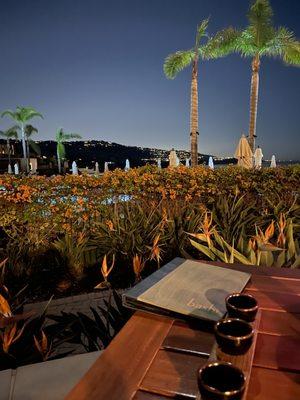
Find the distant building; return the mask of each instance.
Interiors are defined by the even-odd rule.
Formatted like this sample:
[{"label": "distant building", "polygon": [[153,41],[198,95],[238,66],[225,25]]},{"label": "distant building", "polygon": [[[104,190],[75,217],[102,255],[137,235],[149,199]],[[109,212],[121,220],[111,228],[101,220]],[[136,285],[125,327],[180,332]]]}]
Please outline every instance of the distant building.
[{"label": "distant building", "polygon": [[[4,156],[8,156],[8,150],[7,143],[1,143],[0,146],[0,154]],[[10,144],[10,153],[11,155],[15,155],[15,145],[11,143]]]}]

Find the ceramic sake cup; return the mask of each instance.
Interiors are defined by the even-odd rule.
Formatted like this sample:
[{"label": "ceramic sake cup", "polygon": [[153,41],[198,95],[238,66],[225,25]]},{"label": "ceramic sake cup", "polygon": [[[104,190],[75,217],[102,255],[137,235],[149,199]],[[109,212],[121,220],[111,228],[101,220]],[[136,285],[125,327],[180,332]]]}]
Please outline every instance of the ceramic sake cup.
[{"label": "ceramic sake cup", "polygon": [[246,381],[244,374],[240,369],[227,362],[214,362],[205,366],[198,371],[198,385],[202,400],[241,400],[245,391]]},{"label": "ceramic sake cup", "polygon": [[222,352],[233,355],[240,355],[244,354],[248,351],[252,344],[254,335],[254,331],[250,323],[240,319],[234,318],[227,318],[221,320],[215,324],[215,335],[217,343]]},{"label": "ceramic sake cup", "polygon": [[229,317],[242,319],[248,322],[254,322],[258,309],[258,305],[257,301],[253,296],[249,294],[239,293],[234,293],[226,297],[226,306]]}]

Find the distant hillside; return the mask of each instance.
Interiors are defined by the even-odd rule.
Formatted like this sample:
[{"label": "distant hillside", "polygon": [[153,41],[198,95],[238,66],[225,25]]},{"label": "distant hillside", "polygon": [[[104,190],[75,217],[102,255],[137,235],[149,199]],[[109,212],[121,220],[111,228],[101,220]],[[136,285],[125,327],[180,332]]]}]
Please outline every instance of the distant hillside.
[{"label": "distant hillside", "polygon": [[[89,141],[74,141],[65,143],[67,160],[71,161],[76,160],[81,167],[92,166],[97,160],[101,166],[105,161],[112,162],[114,167],[124,167],[126,159],[129,159],[132,167],[156,163],[158,158],[161,158],[163,166],[168,164],[168,160],[169,150],[156,149],[122,145],[117,143],[94,140]],[[56,141],[36,141],[41,150],[41,156],[45,157],[49,159],[56,157]],[[178,156],[182,161],[190,157],[189,151],[176,150]],[[16,154],[22,155],[21,142],[16,142],[15,146]],[[199,154],[200,162],[207,162],[209,155]],[[6,142],[2,141],[0,142],[4,144]]]}]

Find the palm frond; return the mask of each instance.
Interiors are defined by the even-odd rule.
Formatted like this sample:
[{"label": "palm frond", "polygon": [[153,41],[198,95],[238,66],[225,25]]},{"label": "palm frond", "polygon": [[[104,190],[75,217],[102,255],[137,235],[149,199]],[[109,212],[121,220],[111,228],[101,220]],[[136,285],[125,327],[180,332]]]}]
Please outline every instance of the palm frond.
[{"label": "palm frond", "polygon": [[8,116],[18,122],[25,123],[29,120],[35,117],[38,117],[43,118],[43,115],[35,110],[34,108],[30,107],[22,107],[18,106],[15,111],[10,110],[6,110],[2,112],[1,117]]},{"label": "palm frond", "polygon": [[80,135],[76,133],[71,133],[69,134],[63,133],[62,140],[65,141],[73,139],[81,139],[81,135]]},{"label": "palm frond", "polygon": [[196,42],[196,46],[200,46],[199,45],[201,38],[207,36],[207,30],[209,22],[209,18],[206,18],[208,19],[204,19],[198,26],[197,29]]},{"label": "palm frond", "polygon": [[269,0],[252,0],[250,8],[248,14],[248,19],[250,23],[250,24],[254,24],[258,21],[267,25],[272,25],[273,15],[273,11]]},{"label": "palm frond", "polygon": [[0,131],[0,136],[7,139],[14,138],[14,139],[18,139],[18,133],[17,131],[21,128],[17,125],[15,125],[11,127],[4,131]]},{"label": "palm frond", "polygon": [[7,136],[8,138],[12,138],[16,140],[19,138],[18,133],[17,131],[11,131],[9,132],[8,132]]},{"label": "palm frond", "polygon": [[300,42],[296,40],[292,41],[291,41],[284,46],[283,57],[284,62],[290,65],[299,66],[300,66]]},{"label": "palm frond", "polygon": [[254,0],[251,6],[248,14],[249,26],[249,30],[252,34],[255,45],[259,48],[264,45],[271,40],[274,34],[273,23],[273,11],[270,4],[269,0]]},{"label": "palm frond", "polygon": [[179,51],[172,54],[166,57],[163,68],[165,74],[168,79],[174,79],[178,73],[187,67],[191,64],[195,56],[195,54],[194,50],[189,50],[185,51]]},{"label": "palm frond", "polygon": [[37,112],[28,112],[25,121],[28,121],[32,119],[33,118],[34,118],[38,117],[43,119],[43,115],[41,113]]},{"label": "palm frond", "polygon": [[260,53],[264,55],[282,58],[287,64],[294,65],[300,65],[300,43],[295,37],[295,35],[291,31],[284,27],[279,27],[275,32],[273,37],[265,46],[261,48]]},{"label": "palm frond", "polygon": [[32,140],[28,140],[29,145],[33,150],[36,154],[41,155],[41,151],[40,147],[36,142]]},{"label": "palm frond", "polygon": [[16,114],[19,114],[19,117],[22,122],[25,123],[31,119],[37,117],[39,117],[43,119],[43,115],[35,110],[33,107],[21,107],[19,106],[18,105]]},{"label": "palm frond", "polygon": [[300,65],[300,42],[296,38],[293,32],[288,29],[284,27],[279,27],[276,33],[274,40],[274,45],[275,49],[287,64]]},{"label": "palm frond", "polygon": [[255,39],[252,30],[253,29],[247,28],[236,38],[235,46],[235,50],[240,53],[243,57],[252,57],[257,54],[258,54],[259,50],[259,46],[255,43]]},{"label": "palm frond", "polygon": [[56,137],[56,141],[57,143],[61,142],[62,138],[64,133],[63,128],[59,128],[56,132],[56,136],[54,137]]},{"label": "palm frond", "polygon": [[19,131],[20,130],[20,126],[18,125],[15,125],[11,126],[11,127],[6,130],[8,131]]},{"label": "palm frond", "polygon": [[63,129],[64,128],[59,128],[56,133],[56,142],[58,143],[62,143],[65,141],[72,139],[81,139],[81,135],[80,135],[76,133],[65,133]]},{"label": "palm frond", "polygon": [[8,116],[12,118],[12,119],[16,119],[16,113],[15,113],[11,110],[6,110],[1,113],[1,117]]},{"label": "palm frond", "polygon": [[212,38],[210,38],[205,46],[203,46],[202,55],[203,59],[209,59],[221,57],[225,56],[235,51],[237,42],[241,34],[242,33],[232,27],[224,29],[215,34]]},{"label": "palm frond", "polygon": [[25,133],[27,137],[29,137],[34,133],[38,133],[38,129],[33,126],[29,124],[25,126]]}]

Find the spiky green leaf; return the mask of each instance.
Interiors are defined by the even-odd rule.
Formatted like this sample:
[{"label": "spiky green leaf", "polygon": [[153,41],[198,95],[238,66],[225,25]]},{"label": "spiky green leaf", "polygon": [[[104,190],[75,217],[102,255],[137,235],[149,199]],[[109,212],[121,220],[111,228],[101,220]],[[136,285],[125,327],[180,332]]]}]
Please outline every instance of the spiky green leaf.
[{"label": "spiky green leaf", "polygon": [[167,78],[170,79],[174,79],[178,73],[187,67],[192,63],[195,56],[195,54],[194,50],[189,50],[185,51],[179,51],[170,55],[166,57],[163,68],[164,68],[164,72]]}]

